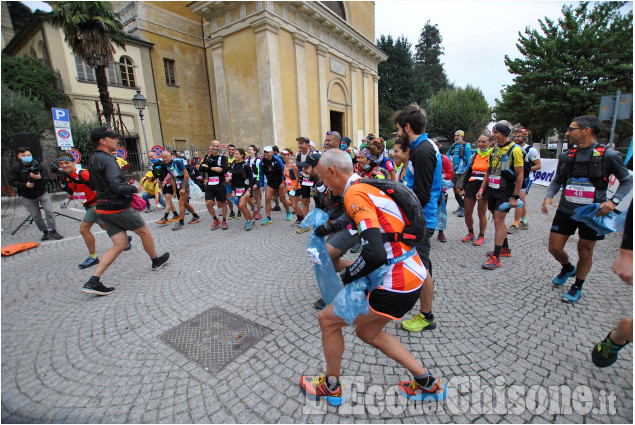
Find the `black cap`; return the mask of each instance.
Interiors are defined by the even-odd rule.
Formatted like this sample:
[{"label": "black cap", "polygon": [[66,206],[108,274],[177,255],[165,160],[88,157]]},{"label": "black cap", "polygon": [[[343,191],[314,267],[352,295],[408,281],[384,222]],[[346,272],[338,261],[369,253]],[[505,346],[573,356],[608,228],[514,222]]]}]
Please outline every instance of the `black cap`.
[{"label": "black cap", "polygon": [[314,153],[312,154],[308,154],[304,162],[300,162],[296,163],[297,167],[302,168],[306,166],[311,166],[316,167],[322,155],[319,153]]},{"label": "black cap", "polygon": [[306,137],[299,137],[295,139],[297,140],[295,141],[301,142],[299,141],[309,144],[310,142],[310,140]]},{"label": "black cap", "polygon": [[108,137],[118,139],[122,136],[118,133],[113,131],[107,127],[104,126],[93,129],[90,134],[91,142],[96,146],[102,138]]}]

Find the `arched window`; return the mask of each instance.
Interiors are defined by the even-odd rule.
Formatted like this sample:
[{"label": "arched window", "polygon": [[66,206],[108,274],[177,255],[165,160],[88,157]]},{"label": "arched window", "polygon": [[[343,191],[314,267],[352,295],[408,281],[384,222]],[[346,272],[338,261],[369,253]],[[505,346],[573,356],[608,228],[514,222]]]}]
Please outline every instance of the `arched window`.
[{"label": "arched window", "polygon": [[345,21],[346,21],[346,14],[345,9],[344,2],[340,1],[323,1],[322,3]]},{"label": "arched window", "polygon": [[130,87],[135,87],[134,67],[133,64],[132,59],[126,56],[122,56],[119,61],[120,65],[121,81],[123,86]]}]

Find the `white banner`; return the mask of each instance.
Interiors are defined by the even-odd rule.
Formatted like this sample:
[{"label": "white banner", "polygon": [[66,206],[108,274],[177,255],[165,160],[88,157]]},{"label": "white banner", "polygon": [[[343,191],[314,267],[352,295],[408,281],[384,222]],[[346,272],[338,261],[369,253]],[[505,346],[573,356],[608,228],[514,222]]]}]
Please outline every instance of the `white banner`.
[{"label": "white banner", "polygon": [[536,184],[544,186],[549,186],[552,180],[555,176],[558,160],[556,159],[541,158],[541,169],[536,171],[532,171],[532,176],[533,184]]}]

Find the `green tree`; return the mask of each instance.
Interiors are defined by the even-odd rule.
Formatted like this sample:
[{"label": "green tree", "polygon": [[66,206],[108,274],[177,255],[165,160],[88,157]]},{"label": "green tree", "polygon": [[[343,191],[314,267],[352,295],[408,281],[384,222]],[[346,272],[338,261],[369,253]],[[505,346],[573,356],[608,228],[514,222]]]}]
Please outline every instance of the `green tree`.
[{"label": "green tree", "polygon": [[441,90],[449,87],[449,83],[440,59],[444,49],[441,45],[442,41],[442,37],[437,25],[431,25],[429,19],[421,31],[419,40],[415,47],[414,64],[414,69],[415,79],[417,83],[417,103],[422,104],[433,95],[437,93]]},{"label": "green tree", "polygon": [[44,65],[39,61],[26,57],[12,57],[2,53],[2,61],[1,68],[3,84],[11,90],[19,92],[26,96],[41,100],[47,110],[53,107],[66,107],[70,105],[70,99],[59,88],[59,83],[58,78],[54,71]]},{"label": "green tree", "polygon": [[395,126],[392,120],[394,113],[393,109],[386,105],[380,102],[379,107],[379,135],[385,139],[391,136],[395,128]]},{"label": "green tree", "polygon": [[65,35],[65,41],[76,55],[87,63],[90,67],[94,68],[101,102],[107,125],[111,126],[113,113],[113,106],[109,95],[106,72],[107,65],[114,60],[115,49],[113,43],[120,47],[125,49],[125,41],[122,25],[113,11],[110,2],[91,1],[81,2],[60,1],[55,3],[51,16],[51,23],[56,26],[61,27]]},{"label": "green tree", "polygon": [[377,46],[381,49],[388,55],[388,59],[378,64],[378,74],[380,78],[378,83],[379,99],[379,103],[393,110],[401,109],[402,108],[415,100],[414,74],[413,67],[414,64],[411,49],[411,45],[405,37],[399,37],[395,40],[389,35],[387,36],[381,35],[377,42]]},{"label": "green tree", "polygon": [[47,111],[42,101],[31,97],[17,91],[12,90],[3,83],[1,97],[1,137],[2,151],[5,152],[9,150],[11,146],[11,135],[18,133],[32,133],[39,137],[47,130],[53,130],[53,123],[51,113]]},{"label": "green tree", "polygon": [[90,122],[92,121],[82,121],[72,118],[70,122],[74,146],[78,149],[83,156],[93,155],[94,150],[94,146],[90,139],[90,133],[92,130],[100,125],[98,121]]},{"label": "green tree", "polygon": [[573,117],[588,114],[597,114],[601,95],[612,94],[619,89],[625,92],[631,92],[633,84],[633,35],[632,10],[625,15],[619,11],[625,2],[597,2],[593,7],[588,3],[581,3],[574,9],[570,6],[563,6],[562,17],[555,22],[547,18],[539,21],[540,31],[526,28],[524,34],[519,32],[519,40],[516,45],[523,57],[516,59],[505,57],[505,63],[510,73],[515,75],[514,83],[503,90],[501,100],[496,100],[495,112],[498,118],[521,123],[531,129],[537,137],[542,138],[553,128],[564,129]]},{"label": "green tree", "polygon": [[430,98],[425,104],[428,117],[428,133],[432,136],[441,136],[451,140],[455,131],[460,129],[466,132],[465,140],[474,140],[490,121],[490,110],[487,102],[482,92],[478,88],[474,88],[469,85],[464,89],[445,89]]}]

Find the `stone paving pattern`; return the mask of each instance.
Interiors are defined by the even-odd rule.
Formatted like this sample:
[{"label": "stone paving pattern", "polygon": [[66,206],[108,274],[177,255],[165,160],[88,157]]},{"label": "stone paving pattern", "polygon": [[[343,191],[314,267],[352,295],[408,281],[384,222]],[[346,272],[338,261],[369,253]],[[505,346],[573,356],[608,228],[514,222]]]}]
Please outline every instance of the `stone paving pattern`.
[{"label": "stone paving pattern", "polygon": [[[79,292],[91,272],[76,267],[88,255],[77,222],[57,217],[58,229],[64,240],[43,242],[41,247],[2,259],[2,423],[114,423],[277,423],[353,423],[516,422],[633,423],[633,361],[631,345],[620,352],[620,360],[610,368],[598,369],[590,362],[590,350],[623,317],[633,316],[632,290],[609,269],[618,252],[621,234],[612,234],[596,246],[593,268],[584,287],[582,298],[576,305],[563,304],[559,299],[568,287],[554,288],[550,281],[560,268],[547,251],[547,239],[554,210],[544,217],[539,210],[546,188],[534,186],[529,201],[529,229],[510,236],[513,258],[502,258],[503,267],[492,272],[480,268],[493,244],[493,222],[489,224],[483,248],[459,241],[466,233],[464,221],[451,213],[457,202],[450,196],[447,243],[432,240],[435,287],[434,310],[439,328],[422,334],[409,334],[395,321],[386,327],[434,374],[447,382],[454,377],[478,377],[488,385],[513,385],[587,385],[596,397],[602,390],[616,394],[616,415],[542,414],[451,414],[447,409],[426,415],[419,412],[344,414],[331,405],[317,414],[308,414],[298,383],[301,374],[316,374],[325,369],[319,328],[312,304],[319,296],[305,250],[308,233],[299,235],[281,212],[273,212],[273,224],[245,232],[244,221],[229,220],[229,230],[210,232],[211,219],[201,201],[194,204],[204,221],[177,232],[153,223],[161,213],[144,214],[159,252],[170,251],[172,260],[160,271],[154,272],[137,236],[133,235],[132,250],[121,255],[101,280],[117,289],[110,297],[94,297]],[[160,335],[215,305],[268,328],[272,332],[216,374],[208,372],[160,340]],[[364,377],[366,386],[378,385],[386,390],[410,376],[407,371],[374,348],[359,341],[350,327],[344,331],[346,345],[341,374]],[[7,233],[25,217],[23,206],[3,208],[3,246],[23,241],[39,241],[41,234],[33,223],[12,237]],[[98,256],[112,245],[108,237],[95,226]],[[577,259],[574,236],[567,245],[573,261]],[[82,218],[80,209],[64,212]]]}]

